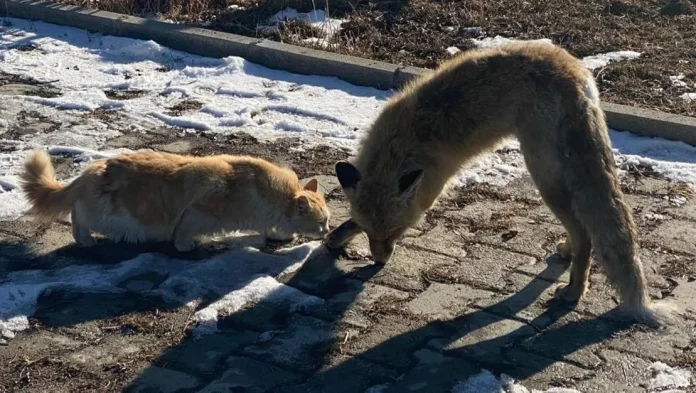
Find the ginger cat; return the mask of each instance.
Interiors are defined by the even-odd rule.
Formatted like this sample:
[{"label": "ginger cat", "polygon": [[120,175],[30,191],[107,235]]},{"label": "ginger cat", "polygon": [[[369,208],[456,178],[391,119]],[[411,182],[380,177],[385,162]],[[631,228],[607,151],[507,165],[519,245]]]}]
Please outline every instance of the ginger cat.
[{"label": "ginger cat", "polygon": [[44,220],[54,219],[71,212],[73,236],[80,245],[89,246],[95,243],[91,231],[99,233],[115,241],[138,243],[149,241],[173,241],[177,251],[190,251],[199,237],[227,231],[239,230],[259,232],[268,239],[287,240],[298,234],[315,239],[323,237],[328,231],[329,212],[323,197],[317,190],[317,180],[312,178],[303,188],[293,170],[279,167],[265,160],[246,156],[225,155],[198,157],[156,152],[139,152],[124,154],[91,163],[78,178],[68,185],[62,185],[56,180],[49,156],[43,152],[34,152],[27,161],[22,176],[22,187],[32,206],[30,212]]}]

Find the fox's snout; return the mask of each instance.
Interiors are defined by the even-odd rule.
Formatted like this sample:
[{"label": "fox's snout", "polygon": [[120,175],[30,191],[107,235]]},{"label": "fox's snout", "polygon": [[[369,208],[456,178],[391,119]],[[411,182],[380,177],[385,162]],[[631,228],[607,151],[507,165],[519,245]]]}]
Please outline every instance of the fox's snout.
[{"label": "fox's snout", "polygon": [[378,264],[386,264],[391,257],[394,250],[395,241],[391,239],[384,241],[369,239],[370,250],[374,260]]}]

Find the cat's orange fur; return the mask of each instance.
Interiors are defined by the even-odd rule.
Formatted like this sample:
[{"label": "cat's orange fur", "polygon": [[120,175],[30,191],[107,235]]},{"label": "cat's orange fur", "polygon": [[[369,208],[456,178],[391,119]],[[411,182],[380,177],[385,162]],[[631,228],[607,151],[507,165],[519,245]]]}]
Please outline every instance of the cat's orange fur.
[{"label": "cat's orange fur", "polygon": [[41,219],[50,220],[71,212],[73,235],[78,243],[87,246],[94,244],[92,231],[102,234],[115,241],[123,240],[128,242],[173,241],[178,251],[191,250],[199,236],[235,230],[256,231],[271,239],[284,240],[299,234],[314,238],[321,238],[327,233],[329,213],[323,196],[317,192],[317,180],[312,178],[303,188],[295,172],[258,158],[226,155],[198,157],[156,152],[140,152],[125,154],[91,163],[78,178],[68,185],[62,185],[56,180],[49,156],[43,152],[33,152],[26,163],[21,185],[32,206],[30,212]]}]

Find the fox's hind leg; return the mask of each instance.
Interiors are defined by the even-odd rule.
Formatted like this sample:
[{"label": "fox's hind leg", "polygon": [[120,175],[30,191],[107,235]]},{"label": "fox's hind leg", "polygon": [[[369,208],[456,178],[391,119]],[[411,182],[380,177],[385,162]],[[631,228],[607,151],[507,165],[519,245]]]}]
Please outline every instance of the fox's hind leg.
[{"label": "fox's hind leg", "polygon": [[86,215],[79,201],[74,203],[71,212],[71,219],[72,233],[75,240],[80,245],[88,247],[92,246],[96,243],[93,237],[92,237],[90,229],[86,219]]},{"label": "fox's hind leg", "polygon": [[570,282],[566,285],[560,285],[556,292],[556,297],[565,301],[574,303],[581,299],[587,289],[590,267],[592,243],[588,234],[572,209],[572,195],[565,183],[563,175],[563,164],[560,159],[557,149],[549,139],[533,133],[525,135],[521,133],[519,137],[525,162],[532,178],[546,204],[562,224],[567,232],[567,240],[557,246],[558,254],[563,258],[571,258],[572,262],[570,277]]}]

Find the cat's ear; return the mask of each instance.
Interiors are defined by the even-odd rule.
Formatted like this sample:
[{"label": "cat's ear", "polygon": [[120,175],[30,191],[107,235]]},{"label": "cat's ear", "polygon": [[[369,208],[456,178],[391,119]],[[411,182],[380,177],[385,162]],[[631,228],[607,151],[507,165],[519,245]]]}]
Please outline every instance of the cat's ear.
[{"label": "cat's ear", "polygon": [[359,171],[353,165],[346,161],[341,161],[336,163],[335,167],[335,171],[340,184],[343,190],[345,195],[350,199],[357,185],[361,178]]},{"label": "cat's ear", "polygon": [[301,195],[297,197],[296,196],[295,200],[297,211],[300,214],[305,214],[309,212],[310,210],[310,202],[308,198],[304,195]]},{"label": "cat's ear", "polygon": [[317,192],[318,186],[318,182],[316,179],[312,179],[304,185],[304,190],[312,192]]}]

